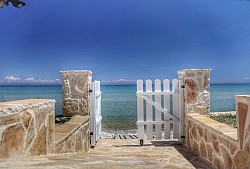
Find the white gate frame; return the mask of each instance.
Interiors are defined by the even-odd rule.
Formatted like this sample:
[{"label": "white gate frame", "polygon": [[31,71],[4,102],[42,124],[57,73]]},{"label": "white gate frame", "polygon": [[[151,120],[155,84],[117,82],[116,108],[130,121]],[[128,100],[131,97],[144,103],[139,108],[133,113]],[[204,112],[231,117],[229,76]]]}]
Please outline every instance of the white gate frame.
[{"label": "white gate frame", "polygon": [[[152,91],[152,80],[146,80],[146,91],[144,91],[144,85],[142,80],[137,80],[137,116],[138,138],[142,146],[145,138],[145,133],[144,128],[146,125],[147,140],[151,140],[154,138],[153,133],[153,125],[155,125],[155,136],[157,140],[162,139],[162,124],[164,124],[164,139],[170,139],[170,124],[173,123],[173,139],[177,139],[181,142],[183,134],[183,124],[184,116],[183,87],[183,82],[176,79],[172,80],[172,91],[170,91],[170,82],[167,78],[163,82],[163,91],[161,85],[161,81],[158,79],[154,81],[155,91]],[[171,106],[170,98],[172,94],[172,100],[173,104]],[[162,120],[162,114],[163,112],[164,120]],[[144,112],[146,112],[146,117],[144,117]],[[153,110],[155,110],[155,114],[153,114]],[[170,112],[171,107],[173,112]],[[163,100],[163,105],[161,104]]]},{"label": "white gate frame", "polygon": [[90,108],[91,106],[90,115],[90,133],[91,145],[93,148],[96,144],[101,135],[102,130],[101,123],[102,118],[101,111],[101,96],[100,85],[100,81],[93,81],[95,82],[91,82],[90,87],[91,91],[90,96]]}]

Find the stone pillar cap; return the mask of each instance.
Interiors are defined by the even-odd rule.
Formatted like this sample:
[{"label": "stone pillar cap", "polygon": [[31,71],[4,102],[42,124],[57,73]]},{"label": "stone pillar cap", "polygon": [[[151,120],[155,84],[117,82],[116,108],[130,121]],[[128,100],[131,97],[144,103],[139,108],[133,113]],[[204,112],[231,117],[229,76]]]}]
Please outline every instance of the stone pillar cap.
[{"label": "stone pillar cap", "polygon": [[248,95],[235,95],[236,98],[245,98],[250,99],[250,94],[246,94]]},{"label": "stone pillar cap", "polygon": [[78,73],[84,72],[88,72],[93,73],[89,70],[61,70],[60,73],[62,73],[67,72],[65,73],[70,72],[80,72]]},{"label": "stone pillar cap", "polygon": [[190,71],[212,71],[212,69],[185,69],[181,70],[176,71],[179,73],[179,72]]}]

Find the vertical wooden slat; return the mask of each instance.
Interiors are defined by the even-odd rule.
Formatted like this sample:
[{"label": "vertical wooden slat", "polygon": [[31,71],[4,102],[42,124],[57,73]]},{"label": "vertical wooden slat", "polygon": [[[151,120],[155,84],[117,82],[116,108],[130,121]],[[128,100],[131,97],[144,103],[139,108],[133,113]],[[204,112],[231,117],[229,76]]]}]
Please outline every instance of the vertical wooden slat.
[{"label": "vertical wooden slat", "polygon": [[95,106],[96,126],[95,125],[96,130],[95,128],[96,134],[96,142],[99,139],[102,131],[101,130],[101,124],[100,119],[102,118],[101,113],[101,94],[100,85],[100,81],[94,81],[95,89],[95,95],[96,99],[95,97],[96,101]]},{"label": "vertical wooden slat", "polygon": [[[143,98],[139,96],[137,96],[137,120],[140,121],[144,121],[144,113]],[[139,141],[142,139],[144,139],[144,125],[138,125],[138,137]],[[143,92],[143,82],[142,80],[138,80],[137,83],[137,93]]]},{"label": "vertical wooden slat", "polygon": [[90,116],[91,120],[90,127],[90,132],[92,133],[91,138],[91,146],[95,146],[96,142],[95,128],[96,124],[96,119],[95,110],[96,102],[95,87],[95,83],[93,82],[91,82],[90,86],[93,92],[90,93],[90,100],[91,104],[90,102],[91,107]]},{"label": "vertical wooden slat", "polygon": [[[173,79],[172,82],[172,91],[174,92],[173,97],[173,115],[178,118],[179,118],[179,81],[177,79]],[[174,123],[173,128],[173,139],[179,139],[179,125],[178,123]]]},{"label": "vertical wooden slat", "polygon": [[[152,105],[148,103],[146,103],[146,115],[147,121],[153,121],[153,118]],[[153,126],[152,124],[148,124],[147,127],[147,138],[148,140],[152,140],[153,138]],[[152,81],[150,80],[146,80],[146,92],[152,92]],[[147,96],[151,99],[152,99],[152,96]]]},{"label": "vertical wooden slat", "polygon": [[[155,130],[156,135],[156,139],[161,139],[162,137],[162,129],[161,124],[156,124],[155,126],[156,132]],[[155,79],[155,92],[161,92],[161,82],[158,78],[156,81]],[[161,111],[156,109],[155,112],[155,118],[157,122],[160,121],[161,121]],[[161,105],[161,95],[156,95],[155,98],[155,102],[159,105]]]},{"label": "vertical wooden slat", "polygon": [[179,122],[180,120],[179,127],[179,142],[183,142],[183,140],[181,138],[182,135],[183,137],[184,133],[184,89],[182,88],[183,84],[183,80],[179,80]]},{"label": "vertical wooden slat", "polygon": [[[170,139],[170,123],[164,123],[164,138],[166,139]],[[164,109],[167,109],[170,113],[170,94],[165,94],[164,97]],[[166,78],[163,82],[163,86],[164,90],[162,91],[166,92],[169,92],[170,90],[170,81],[167,79]],[[170,120],[170,118],[168,118],[165,114],[164,116],[164,120]]]}]

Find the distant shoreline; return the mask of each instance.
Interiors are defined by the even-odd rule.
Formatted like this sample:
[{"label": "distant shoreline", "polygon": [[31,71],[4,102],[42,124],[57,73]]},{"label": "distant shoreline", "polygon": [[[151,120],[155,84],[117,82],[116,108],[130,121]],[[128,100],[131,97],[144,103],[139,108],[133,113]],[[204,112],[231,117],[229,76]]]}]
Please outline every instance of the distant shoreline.
[{"label": "distant shoreline", "polygon": [[23,85],[0,85],[0,87],[37,87],[50,86],[63,86],[60,84],[61,85],[51,84],[43,84],[45,85],[38,84],[40,85],[32,84],[33,85],[27,84],[28,85],[21,84]]},{"label": "distant shoreline", "polygon": [[[0,87],[36,87],[51,86],[62,86],[62,84],[20,84],[22,85],[14,84],[16,85],[12,84],[14,85],[0,85]],[[250,83],[211,83],[213,84],[209,84],[212,85],[250,85]],[[101,84],[101,86],[136,86],[136,84]]]}]

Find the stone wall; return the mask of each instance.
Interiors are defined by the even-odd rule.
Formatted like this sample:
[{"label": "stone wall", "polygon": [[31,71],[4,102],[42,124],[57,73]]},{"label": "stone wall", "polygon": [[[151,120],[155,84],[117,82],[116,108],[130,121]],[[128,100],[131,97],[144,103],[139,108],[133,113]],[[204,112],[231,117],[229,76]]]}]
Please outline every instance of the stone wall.
[{"label": "stone wall", "polygon": [[210,113],[210,71],[212,70],[206,69],[189,69],[185,70],[182,70],[178,71],[178,74],[179,80],[182,80],[185,87],[184,90],[184,98],[185,114],[192,113],[206,114]]},{"label": "stone wall", "polygon": [[187,121],[186,128],[187,132],[186,137],[187,145],[193,152],[198,154],[206,160],[209,164],[215,168],[220,169],[232,169],[236,167],[237,161],[235,157],[237,153],[237,144],[238,146],[237,137],[237,129],[233,128],[202,115],[194,113],[188,114],[186,119]]},{"label": "stone wall", "polygon": [[55,152],[56,154],[63,153],[67,153],[82,152],[84,153],[89,151],[90,147],[90,129],[89,118],[90,117],[77,115],[72,117],[72,119],[68,122],[64,124],[57,126],[56,127],[55,148]]},{"label": "stone wall", "polygon": [[54,153],[54,122],[55,102],[54,100],[35,99],[31,100],[24,100],[9,102],[0,103],[0,157],[9,157],[13,155],[37,155]]},{"label": "stone wall", "polygon": [[63,114],[64,116],[83,115],[89,115],[90,107],[89,99],[90,83],[92,80],[92,72],[87,70],[80,70],[76,71],[61,71],[62,75],[63,95]]},{"label": "stone wall", "polygon": [[216,121],[203,115],[198,114],[194,113],[191,114],[187,114],[186,121],[186,145],[194,152],[201,156],[209,163],[215,168],[220,169],[250,169],[250,96],[237,96],[237,108],[238,128],[233,128],[227,125]]}]

